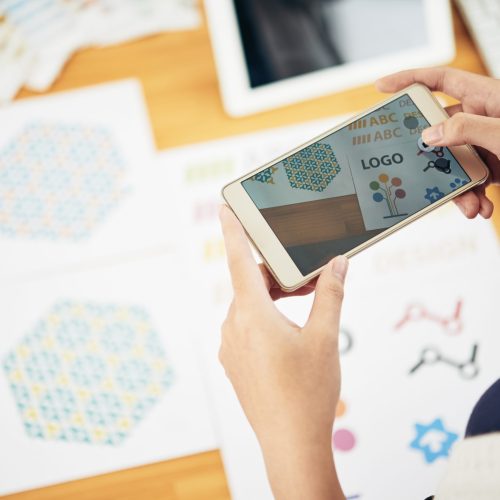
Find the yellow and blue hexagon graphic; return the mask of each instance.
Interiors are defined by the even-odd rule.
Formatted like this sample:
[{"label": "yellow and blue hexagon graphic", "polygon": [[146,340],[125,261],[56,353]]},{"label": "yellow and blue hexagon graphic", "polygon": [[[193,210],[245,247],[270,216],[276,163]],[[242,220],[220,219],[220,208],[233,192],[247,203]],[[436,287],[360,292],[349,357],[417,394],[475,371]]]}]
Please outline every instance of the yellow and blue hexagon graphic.
[{"label": "yellow and blue hexagon graphic", "polygon": [[146,311],[142,307],[95,303],[65,301],[56,304],[3,360],[3,369],[24,427],[30,437],[43,439],[94,444],[117,445],[122,443],[173,383],[173,371],[167,360],[163,347]]},{"label": "yellow and blue hexagon graphic", "polygon": [[314,143],[309,146],[283,160],[283,163],[288,180],[291,187],[297,189],[302,189],[320,192],[324,191],[341,170],[340,166],[337,160],[332,148],[329,144],[318,143]]},{"label": "yellow and blue hexagon graphic", "polygon": [[26,237],[34,239],[65,240],[80,240],[88,237],[94,229],[120,201],[127,191],[123,186],[126,169],[125,164],[110,132],[105,127],[68,124],[33,123],[26,126],[0,153],[0,235],[11,237]]}]

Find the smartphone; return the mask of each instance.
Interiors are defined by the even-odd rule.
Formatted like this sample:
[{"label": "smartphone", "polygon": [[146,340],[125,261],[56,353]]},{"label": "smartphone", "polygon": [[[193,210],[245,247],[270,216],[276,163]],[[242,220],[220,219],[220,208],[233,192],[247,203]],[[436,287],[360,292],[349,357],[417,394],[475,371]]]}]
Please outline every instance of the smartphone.
[{"label": "smartphone", "polygon": [[446,120],[448,115],[426,86],[415,84],[349,120],[225,186],[222,191],[223,198],[240,221],[263,260],[283,290],[292,291],[300,287],[320,273],[323,266],[338,253],[350,257],[487,179],[488,170],[474,149],[468,145],[448,148],[427,146],[420,137],[423,129]]}]

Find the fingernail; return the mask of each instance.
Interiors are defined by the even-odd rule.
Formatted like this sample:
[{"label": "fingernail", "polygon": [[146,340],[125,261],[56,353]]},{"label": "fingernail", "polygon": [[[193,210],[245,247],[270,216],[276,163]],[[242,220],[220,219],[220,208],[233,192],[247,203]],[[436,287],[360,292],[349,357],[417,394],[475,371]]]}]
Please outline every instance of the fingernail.
[{"label": "fingernail", "polygon": [[456,205],[460,210],[463,214],[464,215],[467,217],[467,210],[466,206],[461,203],[462,202],[456,201],[455,203]]},{"label": "fingernail", "polygon": [[440,125],[435,126],[425,129],[422,133],[422,138],[425,143],[429,145],[435,144],[439,142],[443,139],[444,133],[444,128],[443,124],[438,124]]},{"label": "fingernail", "polygon": [[344,255],[339,255],[333,259],[332,268],[332,273],[336,276],[344,283],[345,279],[348,267],[348,260]]}]

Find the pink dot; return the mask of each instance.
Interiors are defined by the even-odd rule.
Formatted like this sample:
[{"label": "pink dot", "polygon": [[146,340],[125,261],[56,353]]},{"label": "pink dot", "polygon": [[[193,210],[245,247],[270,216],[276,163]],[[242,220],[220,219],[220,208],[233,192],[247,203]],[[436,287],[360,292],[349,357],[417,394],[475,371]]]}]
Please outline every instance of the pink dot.
[{"label": "pink dot", "polygon": [[350,431],[346,429],[340,429],[334,432],[332,441],[333,443],[333,447],[341,451],[349,451],[353,449],[355,445],[356,441],[354,434]]}]

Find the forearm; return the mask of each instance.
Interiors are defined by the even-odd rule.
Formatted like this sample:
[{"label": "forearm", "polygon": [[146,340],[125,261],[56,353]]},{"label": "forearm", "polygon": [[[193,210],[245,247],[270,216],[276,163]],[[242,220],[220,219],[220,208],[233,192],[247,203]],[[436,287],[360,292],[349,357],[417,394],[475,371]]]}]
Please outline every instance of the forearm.
[{"label": "forearm", "polygon": [[321,436],[306,440],[295,433],[289,434],[280,431],[279,435],[270,436],[266,439],[260,439],[269,479],[276,500],[301,500],[305,499],[318,500],[345,500],[344,495],[337,477],[329,435]]}]

